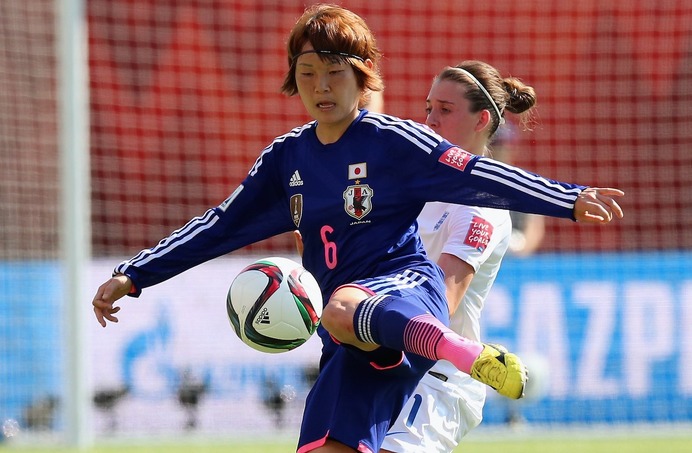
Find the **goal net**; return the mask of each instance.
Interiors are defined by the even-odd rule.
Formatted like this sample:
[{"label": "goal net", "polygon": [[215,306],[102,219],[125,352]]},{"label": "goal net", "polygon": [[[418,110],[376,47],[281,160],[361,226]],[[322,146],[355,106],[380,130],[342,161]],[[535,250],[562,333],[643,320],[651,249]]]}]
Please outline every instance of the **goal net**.
[{"label": "goal net", "polygon": [[3,436],[14,436],[21,429],[41,431],[54,429],[60,395],[61,351],[59,347],[63,329],[60,322],[61,305],[59,288],[60,278],[56,261],[59,255],[59,159],[56,149],[56,68],[54,16],[52,1],[2,1],[0,5],[0,387],[0,420]]},{"label": "goal net", "polygon": [[[546,427],[691,423],[692,373],[684,366],[692,357],[692,4],[683,0],[582,1],[498,0],[493,2],[356,0],[338,2],[366,18],[384,54],[385,112],[423,122],[431,78],[445,66],[469,59],[482,60],[536,88],[539,114],[532,132],[515,127],[511,144],[514,164],[554,179],[625,189],[626,218],[604,228],[545,218],[545,236],[536,254],[506,259],[484,313],[483,337],[524,353],[535,376],[532,392],[524,403],[508,404],[490,395],[483,424],[523,423]],[[89,58],[92,260],[88,285],[94,291],[120,260],[149,247],[193,217],[222,202],[242,180],[259,153],[272,139],[309,120],[298,98],[287,98],[279,92],[287,66],[285,50],[286,36],[307,2],[290,0],[90,0],[86,3]],[[317,344],[280,356],[261,355],[240,344],[225,318],[225,292],[236,273],[256,255],[295,255],[292,237],[287,234],[252,245],[146,291],[138,301],[126,300],[119,326],[90,331],[93,427],[97,436],[177,435],[192,432],[240,436],[277,426],[293,437],[320,350]],[[0,384],[0,416],[29,432],[61,430],[57,402],[73,396],[62,391],[60,368],[64,327],[49,320],[64,307],[54,272],[60,249],[56,73],[55,1],[3,0],[0,4]],[[203,389],[185,402],[180,392]]]}]

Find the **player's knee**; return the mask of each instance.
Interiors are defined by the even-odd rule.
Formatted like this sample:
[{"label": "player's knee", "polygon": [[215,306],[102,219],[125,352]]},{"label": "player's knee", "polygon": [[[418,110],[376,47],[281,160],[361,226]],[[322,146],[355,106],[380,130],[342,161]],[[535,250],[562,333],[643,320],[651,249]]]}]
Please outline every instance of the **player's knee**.
[{"label": "player's knee", "polygon": [[322,326],[330,333],[330,335],[340,342],[345,343],[350,343],[355,338],[353,324],[353,315],[346,305],[337,300],[330,300],[323,310],[321,321]]}]

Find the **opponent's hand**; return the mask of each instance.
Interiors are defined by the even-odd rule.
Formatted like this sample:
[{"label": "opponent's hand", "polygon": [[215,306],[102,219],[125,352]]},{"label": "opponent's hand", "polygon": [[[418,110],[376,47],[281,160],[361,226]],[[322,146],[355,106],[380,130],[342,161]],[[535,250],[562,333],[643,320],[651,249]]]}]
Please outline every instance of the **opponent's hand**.
[{"label": "opponent's hand", "polygon": [[622,218],[624,214],[622,209],[618,204],[613,197],[620,197],[624,196],[624,192],[618,189],[610,188],[598,188],[590,187],[583,190],[578,196],[574,206],[574,216],[577,221],[590,223],[607,224],[615,218]]},{"label": "opponent's hand", "polygon": [[129,293],[132,287],[132,282],[129,277],[121,274],[113,277],[104,283],[99,287],[95,296],[92,301],[93,309],[97,320],[102,327],[106,327],[106,321],[117,323],[118,319],[115,314],[120,311],[120,307],[113,306],[116,301]]}]

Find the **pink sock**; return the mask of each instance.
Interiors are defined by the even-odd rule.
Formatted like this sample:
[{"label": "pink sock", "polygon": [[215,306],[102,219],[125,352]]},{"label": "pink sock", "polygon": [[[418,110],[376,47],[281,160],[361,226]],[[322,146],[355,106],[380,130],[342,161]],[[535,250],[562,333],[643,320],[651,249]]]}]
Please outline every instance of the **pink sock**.
[{"label": "pink sock", "polygon": [[455,365],[457,369],[469,374],[473,363],[483,349],[483,344],[462,337],[447,327],[431,315],[421,315],[411,319],[405,327],[404,336],[404,343],[407,350],[434,360],[443,359],[448,361]]},{"label": "pink sock", "polygon": [[452,331],[448,333],[444,333],[437,345],[436,352],[439,358],[447,360],[454,364],[459,370],[469,374],[473,363],[483,350],[483,344],[464,338]]}]

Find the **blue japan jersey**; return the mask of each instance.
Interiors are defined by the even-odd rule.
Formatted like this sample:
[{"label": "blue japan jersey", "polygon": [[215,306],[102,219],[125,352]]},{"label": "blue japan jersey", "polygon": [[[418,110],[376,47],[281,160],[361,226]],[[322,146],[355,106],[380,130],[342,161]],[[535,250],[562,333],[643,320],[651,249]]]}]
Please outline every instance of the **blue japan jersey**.
[{"label": "blue japan jersey", "polygon": [[427,260],[417,233],[416,218],[427,201],[437,201],[521,211],[571,219],[575,199],[584,187],[553,181],[502,163],[470,154],[456,147],[422,124],[364,110],[335,144],[322,145],[316,137],[316,122],[307,123],[274,140],[261,154],[243,182],[221,205],[192,220],[153,247],[118,265],[115,271],[129,276],[138,290],[161,282],[201,263],[272,236],[297,229],[302,233],[304,244],[303,265],[315,276],[327,298],[337,286],[356,280],[390,273]]}]

